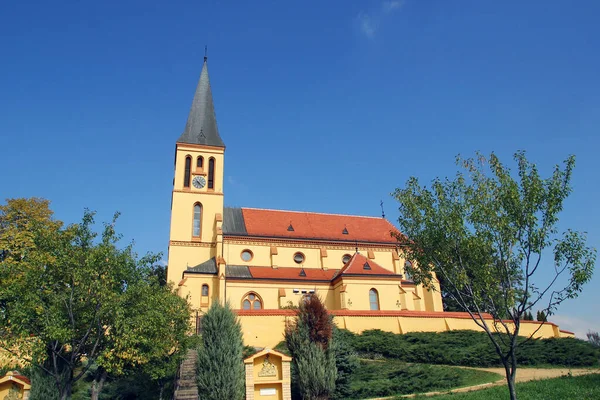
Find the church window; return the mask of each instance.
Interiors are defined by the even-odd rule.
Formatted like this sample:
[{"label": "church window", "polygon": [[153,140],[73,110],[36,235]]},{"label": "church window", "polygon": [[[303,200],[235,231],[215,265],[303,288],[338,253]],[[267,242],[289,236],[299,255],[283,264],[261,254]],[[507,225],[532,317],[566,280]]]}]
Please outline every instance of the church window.
[{"label": "church window", "polygon": [[211,157],[209,160],[208,181],[208,189],[214,189],[214,185],[215,165],[215,159]]},{"label": "church window", "polygon": [[294,262],[298,264],[302,264],[305,260],[305,257],[303,253],[299,252],[298,252],[294,254],[293,258]]},{"label": "church window", "polygon": [[201,235],[201,226],[202,210],[202,206],[199,202],[194,205],[193,212],[193,236],[196,237],[200,237]]},{"label": "church window", "polygon": [[198,156],[197,158],[196,169],[198,170],[202,170],[203,168],[203,162],[204,160],[202,156]]},{"label": "church window", "polygon": [[190,188],[191,172],[191,163],[192,159],[190,155],[185,158],[185,162],[184,181],[184,187]]},{"label": "church window", "polygon": [[202,285],[201,294],[204,298],[205,297],[209,295],[209,288],[207,284],[204,284]]},{"label": "church window", "polygon": [[253,255],[252,251],[246,249],[242,251],[241,256],[242,260],[246,262],[252,261]]},{"label": "church window", "polygon": [[405,264],[405,270],[404,268],[405,276],[405,280],[410,281],[414,280],[413,279],[408,269],[412,267],[412,263],[410,261],[406,261]]},{"label": "church window", "polygon": [[370,310],[379,310],[379,298],[378,293],[376,289],[370,289],[369,294]]},{"label": "church window", "polygon": [[348,263],[350,261],[351,257],[351,255],[350,254],[346,254],[342,257],[342,261],[344,265]]},{"label": "church window", "polygon": [[244,296],[242,303],[242,308],[245,310],[259,310],[263,308],[261,299],[260,298],[257,294],[253,292],[250,292]]}]

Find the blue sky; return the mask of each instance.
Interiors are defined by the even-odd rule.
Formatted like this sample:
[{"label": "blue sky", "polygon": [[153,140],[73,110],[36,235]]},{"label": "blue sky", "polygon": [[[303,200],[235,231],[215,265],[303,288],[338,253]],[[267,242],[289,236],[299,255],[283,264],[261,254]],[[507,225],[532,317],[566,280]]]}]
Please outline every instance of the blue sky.
[{"label": "blue sky", "polygon": [[[226,144],[226,205],[370,215],[379,215],[382,198],[388,219],[397,219],[397,206],[389,194],[413,175],[425,181],[455,173],[454,156],[494,151],[507,162],[513,152],[523,148],[544,173],[573,153],[577,156],[573,191],[561,219],[561,227],[588,231],[590,244],[597,247],[600,237],[600,219],[595,208],[599,194],[597,156],[600,143],[600,51],[599,1],[450,1],[442,0],[293,2],[289,1],[101,1],[21,1],[0,5],[0,198],[39,196],[50,199],[57,218],[70,222],[78,222],[85,206],[98,211],[98,221],[107,221],[115,210],[121,211],[120,228],[125,240],[135,240],[137,251],[167,251],[175,141],[184,127],[207,43],[212,87],[220,132]],[[600,330],[600,272],[579,299],[565,303],[553,320],[581,334],[588,329]]]}]

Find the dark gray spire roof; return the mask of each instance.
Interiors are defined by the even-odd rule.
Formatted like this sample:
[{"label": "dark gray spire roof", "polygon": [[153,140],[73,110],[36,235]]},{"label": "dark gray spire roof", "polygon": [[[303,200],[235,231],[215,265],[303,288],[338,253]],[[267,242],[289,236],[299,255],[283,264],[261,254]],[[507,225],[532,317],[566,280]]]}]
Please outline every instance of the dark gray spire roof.
[{"label": "dark gray spire roof", "polygon": [[207,57],[205,57],[199,81],[196,90],[186,125],[184,131],[177,141],[181,143],[197,144],[211,146],[226,147],[219,134],[214,109],[212,94],[209,80],[207,64]]}]

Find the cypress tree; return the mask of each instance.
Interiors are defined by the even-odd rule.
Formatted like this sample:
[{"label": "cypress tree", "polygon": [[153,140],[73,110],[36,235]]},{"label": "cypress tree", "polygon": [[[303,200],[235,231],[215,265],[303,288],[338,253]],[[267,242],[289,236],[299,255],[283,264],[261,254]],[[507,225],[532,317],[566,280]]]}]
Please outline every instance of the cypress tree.
[{"label": "cypress tree", "polygon": [[201,345],[198,349],[197,372],[197,379],[199,398],[207,400],[242,400],[245,393],[245,374],[242,356],[243,346],[241,327],[239,322],[228,304],[224,306],[214,301],[209,310],[202,318],[202,338]]},{"label": "cypress tree", "polygon": [[328,314],[319,296],[313,295],[302,300],[299,307],[297,318],[286,325],[285,334],[285,340],[292,357],[292,370],[293,392],[300,396],[303,400],[321,400],[328,399],[334,394],[337,374],[335,346],[332,342],[333,325],[332,316]]},{"label": "cypress tree", "polygon": [[30,379],[31,381],[31,388],[29,398],[29,400],[59,400],[59,393],[56,387],[56,383],[55,379],[40,368],[32,366]]}]

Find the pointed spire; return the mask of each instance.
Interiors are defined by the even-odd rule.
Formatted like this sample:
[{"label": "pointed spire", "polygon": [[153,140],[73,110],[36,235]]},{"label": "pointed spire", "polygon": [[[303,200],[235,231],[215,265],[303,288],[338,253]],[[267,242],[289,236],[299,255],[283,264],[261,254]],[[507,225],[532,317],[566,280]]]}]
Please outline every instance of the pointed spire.
[{"label": "pointed spire", "polygon": [[218,130],[211,89],[209,79],[207,64],[206,47],[203,66],[186,125],[184,131],[177,142],[211,146],[226,147],[220,136]]}]

